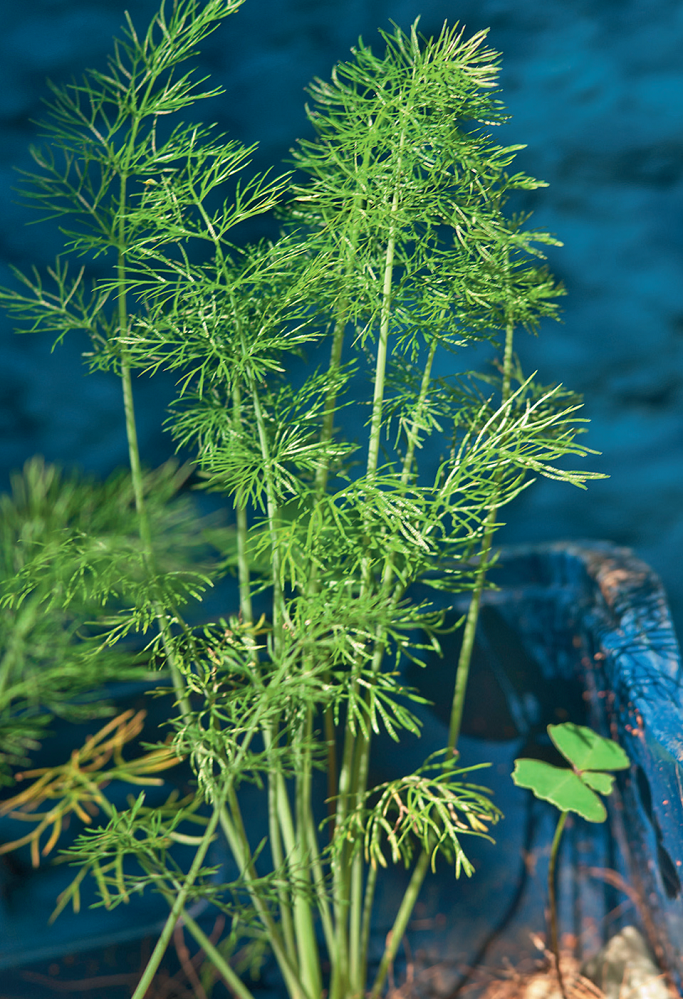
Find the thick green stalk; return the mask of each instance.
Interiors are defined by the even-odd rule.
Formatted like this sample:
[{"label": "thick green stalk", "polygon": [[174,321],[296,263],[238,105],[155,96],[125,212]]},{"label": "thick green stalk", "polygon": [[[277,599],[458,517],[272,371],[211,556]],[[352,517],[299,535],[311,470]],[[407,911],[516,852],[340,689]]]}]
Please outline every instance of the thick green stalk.
[{"label": "thick green stalk", "polygon": [[[333,902],[335,918],[335,948],[330,957],[332,972],[330,987],[330,999],[341,999],[346,995],[348,987],[349,957],[348,918],[349,888],[346,872],[347,861],[346,850],[343,848],[339,857],[332,859],[333,891]],[[348,723],[339,777],[339,785],[335,824],[337,828],[344,822],[347,814],[352,772],[354,741],[349,737]]]},{"label": "thick green stalk", "polygon": [[[349,863],[349,848],[345,841],[340,852],[332,861],[333,885],[337,939],[330,992],[330,999],[342,999],[350,986],[354,994],[358,987],[357,977],[361,964],[361,949],[360,940],[361,928],[360,907],[362,902],[358,887],[359,869],[361,879],[363,866],[362,855],[356,853]],[[354,736],[347,721],[342,762],[339,778],[335,825],[337,829],[341,827],[350,809],[356,804],[359,789],[357,783],[359,760],[358,753],[360,745],[369,749],[369,740],[360,732]]]},{"label": "thick green stalk", "polygon": [[[294,834],[294,841],[292,855],[300,870],[293,872],[309,881],[309,849],[306,831],[312,816],[311,797],[311,786],[312,770],[310,744],[313,728],[313,714],[310,706],[306,712],[304,731],[304,745],[297,774],[295,800],[297,830]],[[302,979],[313,999],[319,999],[322,992],[322,973],[319,952],[309,900],[298,896],[295,900],[295,917],[299,934],[298,944],[302,969],[309,969],[306,974],[302,974]],[[285,794],[284,780],[281,785]]]},{"label": "thick green stalk", "polygon": [[[285,889],[279,892],[280,911],[286,951],[279,942],[273,949],[286,979],[297,992],[302,988],[313,999],[319,995],[322,985],[319,957],[315,943],[310,905],[306,899],[298,897],[294,900],[294,920]],[[258,391],[253,384],[251,392],[266,480],[266,501],[272,553],[273,605],[273,654],[277,657],[282,650],[282,635],[287,616],[281,582],[277,529],[277,504],[270,466],[270,455],[263,412]],[[269,834],[275,866],[283,864],[282,836],[291,870],[301,876],[300,852],[301,845],[294,831],[286,786],[278,766],[268,775]],[[246,509],[237,505],[238,568],[240,588],[240,604],[244,620],[253,623],[250,588],[250,574],[246,550],[247,536]],[[241,421],[241,394],[239,385],[233,387],[233,416],[238,426]],[[265,749],[277,741],[277,721],[263,727]],[[282,962],[288,952],[292,957],[298,953],[300,965],[295,969],[288,960],[286,967]],[[233,300],[233,309],[237,322],[238,332],[241,336],[239,317]],[[256,905],[262,921],[266,911],[262,905]],[[270,935],[275,925],[269,916],[267,928]],[[254,647],[255,662],[258,653]]]},{"label": "thick green stalk", "polygon": [[361,980],[361,971],[363,964],[362,941],[363,883],[365,865],[362,852],[359,848],[354,856],[351,865],[350,890],[349,925],[350,952],[349,957],[349,976],[352,994],[357,995],[363,995],[364,984]]},{"label": "thick green stalk", "polygon": [[[296,946],[302,983],[308,994],[315,999],[319,996],[322,989],[322,975],[310,904],[308,899],[297,894],[293,901],[294,923],[296,934]],[[275,798],[279,825],[286,852],[286,857],[292,878],[308,878],[308,869],[304,866],[306,858],[306,842],[303,830],[305,825],[301,811],[305,802],[297,801],[299,836],[293,822],[286,785],[282,773],[278,770],[268,777],[274,782],[276,789]]]},{"label": "thick green stalk", "polygon": [[[282,653],[284,645],[283,637],[285,626],[291,626],[287,613],[280,575],[279,540],[277,530],[277,503],[270,465],[270,452],[266,434],[265,421],[257,388],[252,386],[252,396],[266,481],[266,496],[268,521],[271,543],[271,555],[273,590],[273,654],[276,660]],[[322,976],[309,900],[298,895],[294,901],[294,919],[301,978],[304,989],[312,999],[317,999],[322,989]],[[286,787],[277,764],[268,781],[275,780],[277,787],[278,817],[289,862],[300,877],[304,875],[301,852],[301,843],[294,830]]]},{"label": "thick green stalk", "polygon": [[[422,380],[414,419],[408,435],[408,446],[404,457],[401,484],[407,487],[412,471],[415,450],[418,438],[419,428],[427,398],[436,348],[436,340],[432,340]],[[358,775],[356,786],[358,795],[366,790],[369,765],[369,742],[361,733],[360,737]],[[358,960],[355,966],[359,980],[364,984],[367,973],[367,949],[369,941],[369,922],[360,934],[360,946]],[[352,881],[357,906],[362,890],[362,855],[357,855],[353,862]],[[378,672],[384,657],[386,643],[381,634],[376,639],[373,661],[373,669]],[[377,871],[373,876],[369,873],[365,890],[364,913],[372,903]],[[395,561],[390,557],[385,564],[382,581],[383,588],[388,588],[391,584]],[[397,603],[402,591],[397,587],[394,593],[392,603]]]},{"label": "thick green stalk", "polygon": [[325,878],[323,872],[320,855],[317,830],[312,810],[309,809],[305,817],[305,824],[303,828],[303,833],[311,858],[311,868],[314,885],[316,889],[318,901],[318,908],[325,937],[328,953],[332,953],[334,949],[334,929],[328,899],[326,893]]},{"label": "thick green stalk", "polygon": [[378,866],[376,862],[368,868],[363,903],[363,910],[360,943],[360,965],[358,974],[361,981],[366,984],[367,978],[367,964],[371,925],[372,912],[378,872]]},{"label": "thick green stalk", "polygon": [[[269,774],[267,784],[268,804],[269,840],[274,868],[284,868],[284,857],[280,827],[279,804],[281,794],[280,783],[276,774]],[[286,890],[284,886],[278,889],[279,909],[285,946],[292,957],[297,953],[296,941],[290,901]],[[269,732],[269,738],[263,738],[267,749],[272,744],[273,740]]]},{"label": "thick green stalk", "polygon": [[[282,940],[278,928],[255,888],[251,884],[257,877],[238,801],[234,789],[230,788],[228,794],[229,814],[225,807],[221,808],[220,823],[230,848],[244,878],[255,910],[265,928],[292,999],[316,999],[320,992],[311,993],[301,980],[299,969],[293,962],[297,951],[294,942],[295,938],[291,932],[286,932],[286,940]],[[269,777],[274,791],[269,790],[269,803],[274,800],[277,810],[277,818],[279,825],[284,831],[285,844],[288,850],[288,859],[294,860],[296,844],[283,777],[279,772]],[[248,740],[244,739],[236,763],[236,767],[246,752]],[[266,746],[270,745],[270,734],[267,726],[262,729]],[[271,829],[272,844],[279,844],[279,831]],[[287,904],[285,904],[283,926],[286,930],[287,916]],[[278,864],[278,855],[274,852],[274,861]]]},{"label": "thick green stalk", "polygon": [[257,877],[237,799],[233,789],[227,794],[232,817],[225,808],[221,809],[220,820],[221,826],[245,881],[254,908],[267,933],[270,944],[284,978],[291,999],[317,999],[308,995],[301,982],[298,970],[294,965],[288,954],[277,926],[263,901],[252,883]]},{"label": "thick green stalk", "polygon": [[[346,322],[346,304],[342,303],[336,318],[329,367],[329,372],[332,383],[326,397],[320,441],[327,444],[332,440],[337,396],[337,378],[340,366]],[[329,828],[332,837],[335,808],[335,797],[337,793],[337,773],[336,734],[332,708],[328,707],[324,712],[325,739],[327,744],[327,781],[328,815],[331,821]],[[316,499],[319,503],[326,492],[329,475],[329,460],[322,460],[316,470],[315,484],[316,490]],[[318,592],[319,586],[316,567],[312,565],[309,580],[308,589],[311,596]]]},{"label": "thick green stalk", "polygon": [[[380,442],[383,419],[383,408],[391,311],[391,300],[396,242],[396,231],[392,228],[389,234],[385,253],[379,335],[377,349],[366,475],[369,483],[374,477],[378,467]],[[361,938],[362,924],[362,889],[364,864],[362,852],[358,851],[351,862],[350,883],[347,892],[350,901],[349,914],[349,979],[352,992],[362,994],[365,984],[358,979],[363,964]],[[360,732],[356,738],[347,726],[346,739],[352,740],[354,765],[353,770],[354,778],[351,789],[353,798],[352,807],[360,804],[364,790],[370,750],[370,737]],[[394,215],[398,210],[402,151],[406,136],[403,132],[400,137],[396,187],[392,196],[391,211]],[[374,584],[369,556],[363,567],[361,586],[361,597],[370,592]],[[342,863],[347,859],[342,855]]]},{"label": "thick green stalk", "polygon": [[[219,810],[219,821],[234,858],[245,881],[253,906],[265,929],[286,983],[291,999],[316,999],[307,994],[300,980],[298,970],[292,963],[289,957],[278,928],[253,883],[257,879],[257,875],[237,796],[233,786],[229,784],[225,793],[226,802],[221,801]],[[238,774],[254,735],[260,729],[267,733],[267,727],[263,726],[260,716],[266,705],[265,696],[260,702],[252,722],[243,739],[233,762],[233,771]],[[255,681],[262,690],[263,684],[258,674]]]}]

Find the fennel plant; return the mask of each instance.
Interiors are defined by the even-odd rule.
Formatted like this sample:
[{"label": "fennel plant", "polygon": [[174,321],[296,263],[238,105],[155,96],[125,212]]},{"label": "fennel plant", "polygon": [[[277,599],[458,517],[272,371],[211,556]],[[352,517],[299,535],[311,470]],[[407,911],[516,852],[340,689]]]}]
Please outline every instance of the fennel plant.
[{"label": "fennel plant", "polygon": [[[514,332],[555,316],[562,291],[543,263],[542,245],[560,245],[550,234],[523,228],[528,217],[503,212],[510,195],[545,185],[509,167],[521,146],[497,147],[486,130],[508,119],[495,91],[499,60],[482,31],[467,40],[457,24],[426,40],[412,29],[382,33],[382,56],[360,41],[352,59],[311,85],[313,139],[298,142],[287,175],[245,175],[252,151],[202,125],[167,125],[166,117],[219,93],[174,73],[199,43],[244,0],[176,0],[169,12],[164,3],[143,38],[129,20],[106,71],[89,70],[81,82],[53,88],[44,148],[32,150],[39,171],[28,175],[24,193],[50,217],[62,218],[68,254],[87,259],[92,281],[60,256],[46,281],[16,272],[27,291],[2,290],[0,298],[29,328],[58,335],[85,329],[93,345],[86,362],[120,378],[137,538],[129,531],[103,545],[96,530],[68,521],[5,579],[4,607],[11,613],[32,605],[68,615],[76,604],[99,608],[79,656],[85,665],[125,647],[131,637],[146,641],[145,661],[168,673],[174,688],[173,743],[145,747],[162,755],[117,764],[117,775],[140,784],[174,757],[189,759],[197,780],[195,795],[154,810],[140,796],[125,813],[105,808],[107,823],[85,831],[64,854],[79,871],[57,908],[77,902],[83,877],[95,876],[103,904],[114,907],[142,890],[156,890],[168,900],[170,914],[133,997],[142,999],[180,919],[233,993],[252,999],[232,960],[240,940],[271,948],[291,999],[379,997],[428,869],[441,855],[458,875],[474,873],[462,843],[467,835],[486,836],[501,814],[458,757],[457,745],[476,621],[501,510],[539,474],[581,486],[597,474],[565,470],[559,459],[589,453],[575,438],[582,429],[577,396],[523,374],[514,352]],[[215,534],[221,560],[193,567],[187,556],[193,528],[180,518],[177,557],[169,557],[169,521],[150,499],[137,441],[132,372],[174,371],[179,389],[167,423],[179,446],[192,449],[203,487],[224,497],[233,529]],[[437,645],[444,614],[410,596],[418,581],[454,593],[471,592],[447,744],[414,773],[372,787],[369,780],[373,734],[420,733],[411,705],[425,700],[400,684],[399,661]],[[413,874],[378,966],[368,978],[373,898],[387,852]],[[225,618],[196,628],[184,610],[228,570],[237,574],[240,606]],[[249,842],[238,791],[244,782],[256,783],[268,800],[268,834],[255,851]],[[231,917],[231,935],[216,947],[186,909],[203,897]],[[243,221],[274,209],[282,222],[279,239],[241,247],[232,232]],[[241,871],[236,882],[218,885],[204,863],[209,843],[221,834]],[[474,344],[494,344],[500,359],[490,372],[461,372]],[[318,824],[311,780],[316,769],[327,773],[327,819]],[[197,847],[189,871],[172,862],[172,844],[175,840]],[[253,600],[267,596],[271,613],[256,619]],[[78,794],[75,777],[63,793]]]}]

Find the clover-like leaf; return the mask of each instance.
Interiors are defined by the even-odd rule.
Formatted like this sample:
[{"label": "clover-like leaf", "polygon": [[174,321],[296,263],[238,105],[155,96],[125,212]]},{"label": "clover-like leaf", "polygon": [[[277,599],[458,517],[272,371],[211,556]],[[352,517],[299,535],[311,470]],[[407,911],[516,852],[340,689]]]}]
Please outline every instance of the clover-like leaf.
[{"label": "clover-like leaf", "polygon": [[528,759],[517,759],[511,779],[519,786],[528,788],[540,799],[549,801],[563,812],[574,811],[590,822],[604,822],[607,816],[604,805],[598,797],[574,770],[556,767],[543,761]]},{"label": "clover-like leaf", "polygon": [[595,792],[605,795],[611,794],[615,776],[601,771],[625,769],[630,765],[629,758],[623,749],[615,742],[599,735],[589,728],[571,723],[564,723],[560,725],[549,725],[547,730],[555,746],[572,765],[572,769],[556,767],[543,761],[528,759],[516,759],[512,778],[517,785],[531,789],[536,797],[550,802],[563,812],[573,811],[592,822],[604,822],[607,816],[604,805]]},{"label": "clover-like leaf", "polygon": [[615,778],[614,775],[601,772],[589,771],[581,772],[581,780],[587,785],[594,790],[605,796],[609,795],[612,791]]},{"label": "clover-like leaf", "polygon": [[560,725],[548,725],[548,734],[560,753],[579,771],[612,770],[628,769],[630,762],[627,754],[615,741],[602,737],[587,727],[568,722]]}]

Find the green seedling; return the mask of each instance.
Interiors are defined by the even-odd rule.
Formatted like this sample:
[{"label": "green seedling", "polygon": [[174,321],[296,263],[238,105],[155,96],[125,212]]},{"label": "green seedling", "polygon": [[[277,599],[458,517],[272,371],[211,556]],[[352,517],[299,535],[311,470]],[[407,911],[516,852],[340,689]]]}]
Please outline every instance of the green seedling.
[{"label": "green seedling", "polygon": [[547,731],[556,748],[571,765],[571,769],[558,767],[541,760],[529,759],[516,759],[512,778],[516,785],[530,789],[538,799],[550,801],[561,811],[552,843],[548,877],[551,930],[551,944],[555,959],[559,984],[563,997],[567,997],[560,966],[555,885],[555,870],[560,840],[569,812],[575,812],[590,822],[599,823],[606,821],[607,812],[599,794],[607,796],[611,793],[615,777],[610,771],[627,769],[630,765],[629,757],[618,744],[597,734],[589,728],[569,722],[548,726]]}]

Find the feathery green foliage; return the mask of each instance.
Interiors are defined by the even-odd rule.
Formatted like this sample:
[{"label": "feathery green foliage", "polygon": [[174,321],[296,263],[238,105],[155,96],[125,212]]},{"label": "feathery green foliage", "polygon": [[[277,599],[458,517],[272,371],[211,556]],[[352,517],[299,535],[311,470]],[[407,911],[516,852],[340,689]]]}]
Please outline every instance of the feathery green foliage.
[{"label": "feathery green foliage", "polygon": [[[82,82],[55,87],[44,132],[49,145],[32,151],[39,171],[25,176],[24,194],[48,218],[64,218],[65,250],[85,265],[58,258],[46,279],[16,272],[25,289],[0,291],[0,299],[26,328],[62,336],[84,329],[93,343],[86,362],[120,377],[131,472],[102,486],[64,478],[36,463],[27,467],[25,487],[39,498],[15,505],[4,527],[7,552],[18,534],[30,539],[14,562],[5,555],[1,724],[19,726],[4,763],[21,763],[39,735],[22,683],[37,675],[36,696],[48,713],[82,711],[56,679],[64,668],[78,674],[74,691],[94,692],[94,678],[157,665],[171,677],[176,697],[172,744],[156,750],[188,759],[196,777],[196,794],[152,809],[141,795],[126,812],[107,806],[108,823],[88,828],[64,855],[79,871],[57,908],[76,901],[81,880],[91,873],[107,908],[149,889],[168,899],[170,915],[133,998],[144,996],[180,916],[230,987],[245,999],[251,995],[224,954],[250,939],[257,963],[267,941],[292,999],[346,999],[366,991],[372,901],[386,846],[414,872],[369,994],[378,997],[430,863],[440,855],[470,876],[464,837],[485,836],[500,817],[487,789],[469,782],[470,767],[456,767],[458,737],[474,630],[500,510],[540,475],[582,486],[597,474],[565,470],[559,459],[589,453],[576,439],[582,428],[577,397],[522,373],[514,353],[514,332],[557,316],[556,298],[564,293],[543,264],[542,246],[560,245],[550,234],[523,228],[529,216],[504,214],[510,195],[545,185],[509,168],[521,146],[497,147],[487,130],[508,119],[495,91],[500,56],[456,25],[429,39],[400,29],[382,33],[382,56],[360,41],[350,60],[310,86],[313,139],[298,141],[287,175],[248,177],[250,150],[202,125],[166,125],[165,118],[222,91],[173,73],[243,0],[175,0],[170,12],[164,3],[143,38],[129,24],[105,72],[89,70]],[[447,745],[413,774],[368,787],[372,735],[419,734],[420,721],[408,705],[426,702],[398,680],[400,660],[438,646],[443,615],[410,595],[418,581],[455,592],[472,591]],[[167,424],[178,445],[192,449],[203,487],[225,497],[233,529],[201,534],[176,498],[180,471],[142,472],[137,441],[132,371],[174,371],[178,390]],[[232,617],[195,627],[182,609],[226,570],[237,573],[241,606]],[[267,795],[271,871],[246,836],[238,791],[248,781]],[[223,951],[210,944],[184,907],[202,897],[232,916],[231,938]],[[275,209],[283,226],[278,240],[239,246],[238,223]],[[220,829],[240,871],[237,882],[218,885],[204,857]],[[497,372],[462,372],[473,344],[492,343],[500,353]],[[328,774],[328,819],[317,827],[311,782],[316,768]],[[187,872],[172,859],[175,841],[197,847]],[[191,559],[204,537],[221,548],[213,563]],[[46,652],[41,614],[57,624],[59,639]],[[268,592],[269,618],[256,621],[251,599]],[[315,921],[319,918],[331,974],[325,983]],[[123,859],[134,857],[140,874],[123,873]],[[138,667],[133,642],[147,642]]]}]

